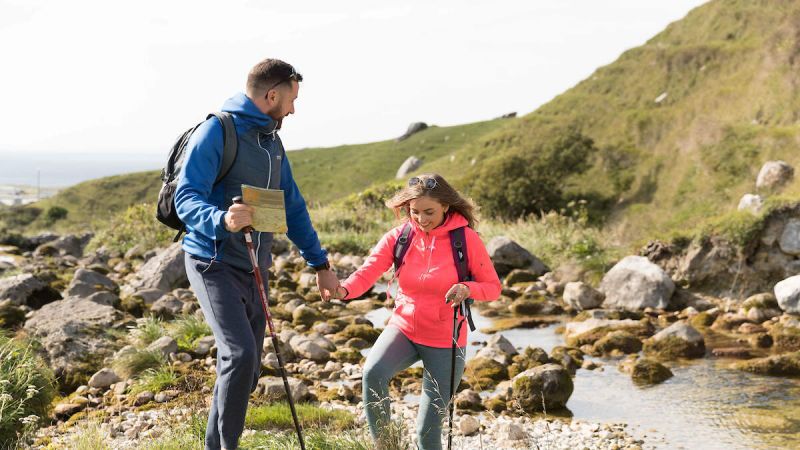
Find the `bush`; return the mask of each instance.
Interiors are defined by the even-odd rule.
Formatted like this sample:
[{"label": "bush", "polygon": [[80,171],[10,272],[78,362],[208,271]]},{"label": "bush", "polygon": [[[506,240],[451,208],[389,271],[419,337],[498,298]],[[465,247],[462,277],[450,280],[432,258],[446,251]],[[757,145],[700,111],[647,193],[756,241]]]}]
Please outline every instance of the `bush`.
[{"label": "bush", "polygon": [[31,344],[23,344],[6,336],[0,335],[0,442],[7,443],[12,443],[23,438],[26,432],[31,432],[41,419],[47,415],[47,409],[55,394],[55,379],[53,373],[44,362],[35,353]]},{"label": "bush", "polygon": [[7,228],[15,230],[18,230],[25,227],[34,221],[41,214],[42,209],[30,206],[13,206],[0,208],[0,221],[4,223]]},{"label": "bush", "polygon": [[585,172],[590,166],[590,158],[597,150],[593,141],[576,130],[572,129],[556,133],[554,138],[547,140],[535,148],[487,161],[470,180],[470,191],[487,215],[504,219],[514,219],[531,214],[538,214],[544,211],[557,210],[563,206],[563,193],[569,177]]},{"label": "bush", "polygon": [[176,232],[162,224],[155,219],[154,206],[146,203],[131,206],[123,213],[115,217],[109,227],[103,229],[89,242],[88,250],[95,250],[102,245],[109,249],[124,252],[139,244],[149,249],[165,246],[170,243]]},{"label": "bush", "polygon": [[48,224],[52,224],[59,220],[66,218],[68,214],[68,210],[62,207],[56,206],[48,208],[45,214],[46,221]]}]

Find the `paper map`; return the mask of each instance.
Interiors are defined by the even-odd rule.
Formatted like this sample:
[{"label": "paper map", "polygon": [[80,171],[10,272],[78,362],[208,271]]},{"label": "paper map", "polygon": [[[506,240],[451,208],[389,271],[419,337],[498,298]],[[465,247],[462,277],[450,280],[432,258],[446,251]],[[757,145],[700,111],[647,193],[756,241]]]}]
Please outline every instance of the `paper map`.
[{"label": "paper map", "polygon": [[268,189],[260,188],[248,185],[242,185],[242,195],[244,204],[255,207],[255,213],[253,219],[253,227],[256,231],[276,233],[286,233],[288,229],[286,222],[286,215],[284,201],[284,192],[281,190]]}]

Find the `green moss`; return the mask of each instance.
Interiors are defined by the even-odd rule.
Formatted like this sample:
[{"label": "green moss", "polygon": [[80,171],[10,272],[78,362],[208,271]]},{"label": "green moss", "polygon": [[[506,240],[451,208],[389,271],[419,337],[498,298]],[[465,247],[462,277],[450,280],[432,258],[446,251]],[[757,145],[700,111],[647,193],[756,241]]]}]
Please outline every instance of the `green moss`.
[{"label": "green moss", "polygon": [[694,316],[689,319],[688,323],[693,327],[699,329],[704,329],[709,327],[713,324],[716,317],[706,312],[701,312]]},{"label": "green moss", "polygon": [[349,339],[355,337],[363,339],[370,343],[374,343],[380,334],[380,330],[374,328],[373,326],[365,324],[349,324],[338,334]]},{"label": "green moss", "polygon": [[792,327],[786,327],[779,323],[776,323],[771,329],[769,333],[772,338],[775,351],[780,352],[791,352],[800,350],[800,329]]},{"label": "green moss", "polygon": [[654,360],[646,358],[641,358],[634,363],[631,374],[633,380],[640,384],[658,384],[672,377],[673,373],[666,367]]},{"label": "green moss", "polygon": [[642,348],[642,342],[635,336],[628,332],[623,330],[619,330],[608,334],[596,342],[593,347],[593,353],[601,355],[605,355],[610,353],[615,350],[626,354],[638,353]]},{"label": "green moss", "polygon": [[465,369],[465,373],[467,384],[472,388],[478,390],[484,390],[496,385],[499,382],[508,379],[508,372],[506,367],[493,359],[478,357],[468,360]]},{"label": "green moss", "polygon": [[662,359],[670,360],[680,358],[699,358],[705,356],[705,346],[701,344],[699,345],[691,345],[686,341],[675,336],[668,336],[657,341],[649,339],[644,342],[644,352],[649,355]]},{"label": "green moss", "polygon": [[364,357],[362,355],[358,350],[350,348],[341,348],[330,355],[335,360],[342,362],[346,362],[354,364],[360,363]]},{"label": "green moss", "polygon": [[795,352],[790,354],[771,356],[769,357],[737,362],[732,365],[733,368],[763,375],[780,376],[800,376],[800,352]]}]

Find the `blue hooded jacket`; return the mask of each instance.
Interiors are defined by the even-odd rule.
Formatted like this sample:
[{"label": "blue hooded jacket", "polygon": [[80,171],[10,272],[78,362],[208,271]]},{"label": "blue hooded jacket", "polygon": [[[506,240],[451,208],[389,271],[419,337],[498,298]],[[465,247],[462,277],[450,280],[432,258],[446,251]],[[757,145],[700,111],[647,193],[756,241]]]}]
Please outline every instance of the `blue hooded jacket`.
[{"label": "blue hooded jacket", "polygon": [[[215,186],[214,182],[220,170],[223,151],[223,129],[218,120],[212,117],[197,128],[189,140],[175,195],[177,214],[187,227],[187,234],[183,241],[184,252],[206,260],[221,261],[244,270],[253,270],[241,232],[231,233],[224,228],[224,217],[235,196],[241,195],[241,184],[247,184],[259,187],[283,190],[289,239],[299,248],[301,254],[310,266],[319,266],[327,263],[327,252],[322,248],[309,216],[305,201],[293,178],[289,162],[276,128],[277,124],[273,119],[262,113],[245,94],[239,93],[225,102],[221,110],[232,113],[238,139],[238,150],[236,159],[228,175]],[[271,252],[272,234],[256,232],[254,236],[260,269],[265,270],[271,266]]]}]

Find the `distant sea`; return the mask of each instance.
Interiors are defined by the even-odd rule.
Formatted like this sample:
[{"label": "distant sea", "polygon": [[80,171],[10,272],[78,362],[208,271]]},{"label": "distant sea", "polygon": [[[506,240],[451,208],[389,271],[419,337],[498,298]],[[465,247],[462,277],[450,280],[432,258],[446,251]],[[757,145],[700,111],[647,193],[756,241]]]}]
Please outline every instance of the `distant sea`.
[{"label": "distant sea", "polygon": [[0,155],[0,186],[6,185],[18,185],[37,186],[37,171],[40,175],[41,186],[63,188],[88,180],[108,176],[136,172],[160,169],[166,161],[166,150],[163,155],[150,153],[122,153],[118,152],[96,153],[43,153],[23,152],[13,153],[2,151]]}]

